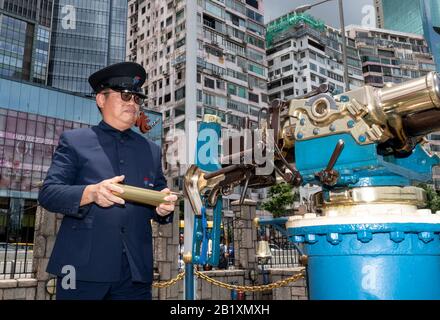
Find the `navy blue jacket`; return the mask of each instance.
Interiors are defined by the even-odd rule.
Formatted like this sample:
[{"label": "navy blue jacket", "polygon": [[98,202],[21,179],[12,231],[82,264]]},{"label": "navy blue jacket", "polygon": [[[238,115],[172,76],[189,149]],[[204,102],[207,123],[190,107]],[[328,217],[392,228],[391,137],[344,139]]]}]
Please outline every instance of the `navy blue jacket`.
[{"label": "navy blue jacket", "polygon": [[124,184],[161,191],[167,185],[162,171],[160,147],[130,129],[120,132],[101,120],[98,126],[66,131],[61,135],[59,144],[54,154],[51,166],[39,194],[39,204],[49,211],[64,214],[63,218],[47,269],[49,273],[60,276],[68,274],[62,267],[70,265],[76,269],[76,280],[106,282],[120,281],[122,254],[126,252],[130,265],[133,280],[151,283],[153,278],[153,264],[152,233],[150,219],[154,219],[160,223],[168,223],[172,221],[172,213],[164,218],[156,214],[155,207],[127,202],[123,205],[114,205],[105,209],[94,203],[80,207],[80,201],[85,187],[119,175],[125,175]]}]

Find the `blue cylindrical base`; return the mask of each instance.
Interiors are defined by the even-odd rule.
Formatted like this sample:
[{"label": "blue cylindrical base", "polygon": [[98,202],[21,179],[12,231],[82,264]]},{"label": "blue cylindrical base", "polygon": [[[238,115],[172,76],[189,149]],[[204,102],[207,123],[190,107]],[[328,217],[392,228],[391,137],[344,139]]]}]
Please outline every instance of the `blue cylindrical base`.
[{"label": "blue cylindrical base", "polygon": [[440,228],[438,224],[390,224],[368,224],[346,225],[316,226],[287,229],[291,240],[295,242],[304,242],[304,249],[308,257],[309,299],[345,299],[349,300],[370,299],[401,300],[412,299],[440,299],[440,240],[439,236]]}]

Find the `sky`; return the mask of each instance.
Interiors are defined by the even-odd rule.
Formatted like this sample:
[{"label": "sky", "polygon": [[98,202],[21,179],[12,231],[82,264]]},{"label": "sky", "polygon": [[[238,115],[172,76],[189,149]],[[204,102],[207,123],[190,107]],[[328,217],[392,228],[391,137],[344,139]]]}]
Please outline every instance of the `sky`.
[{"label": "sky", "polygon": [[[375,27],[375,23],[374,0],[343,0],[344,15],[345,25],[354,24]],[[264,9],[265,23],[291,11],[296,7],[308,4],[312,4],[322,1],[320,0],[264,0],[263,3]],[[338,0],[334,0],[327,3],[321,4],[309,10],[308,13],[324,21],[326,24],[339,29],[339,17]]]}]

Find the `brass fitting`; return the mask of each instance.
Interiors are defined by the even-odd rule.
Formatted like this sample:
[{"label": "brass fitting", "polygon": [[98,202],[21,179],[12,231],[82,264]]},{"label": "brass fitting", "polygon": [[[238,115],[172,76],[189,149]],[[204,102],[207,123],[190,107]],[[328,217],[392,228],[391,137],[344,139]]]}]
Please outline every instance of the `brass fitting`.
[{"label": "brass fitting", "polygon": [[192,256],[191,252],[186,252],[183,256],[183,260],[185,264],[189,264],[192,263]]}]

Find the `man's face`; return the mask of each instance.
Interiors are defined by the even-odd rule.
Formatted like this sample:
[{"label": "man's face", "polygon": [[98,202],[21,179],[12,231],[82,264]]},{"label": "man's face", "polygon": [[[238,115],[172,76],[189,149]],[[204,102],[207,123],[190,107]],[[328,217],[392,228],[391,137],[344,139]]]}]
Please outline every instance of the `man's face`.
[{"label": "man's face", "polygon": [[137,118],[140,106],[134,102],[134,96],[128,101],[121,100],[121,92],[110,89],[106,89],[96,95],[96,101],[101,110],[104,121],[113,127],[117,129],[122,131],[130,128],[134,125]]}]

